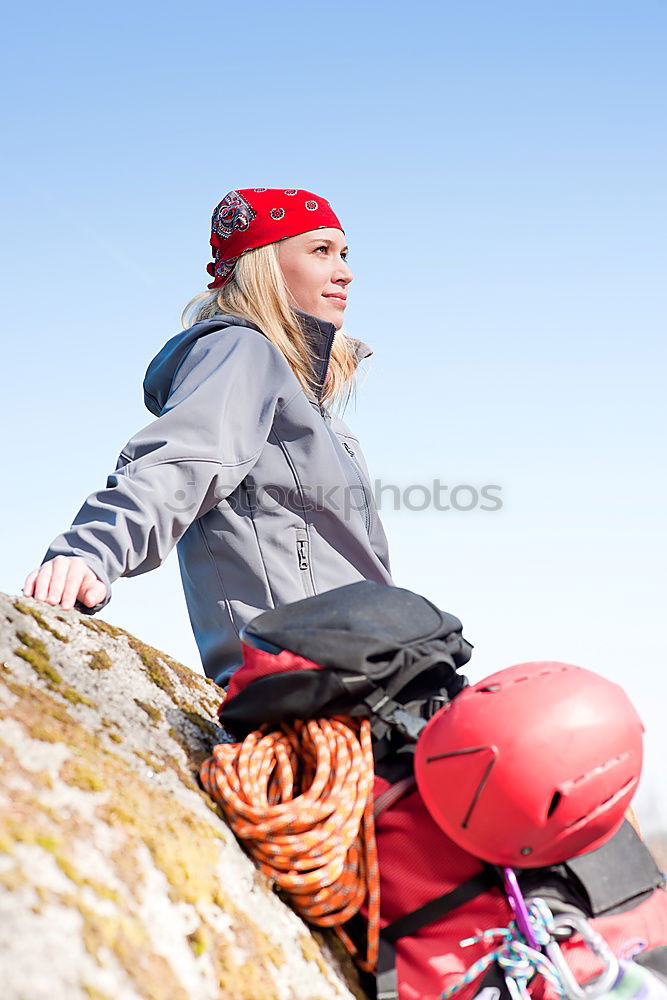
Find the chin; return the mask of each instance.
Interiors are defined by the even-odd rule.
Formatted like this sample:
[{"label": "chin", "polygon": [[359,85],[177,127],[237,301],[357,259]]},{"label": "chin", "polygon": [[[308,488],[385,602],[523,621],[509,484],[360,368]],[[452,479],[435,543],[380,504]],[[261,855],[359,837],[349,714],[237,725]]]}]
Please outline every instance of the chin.
[{"label": "chin", "polygon": [[317,303],[311,307],[299,306],[303,311],[335,326],[337,331],[343,327],[344,323],[344,310],[326,303]]},{"label": "chin", "polygon": [[341,329],[344,323],[344,311],[335,306],[331,307],[326,306],[318,312],[318,317],[333,324],[337,331]]}]

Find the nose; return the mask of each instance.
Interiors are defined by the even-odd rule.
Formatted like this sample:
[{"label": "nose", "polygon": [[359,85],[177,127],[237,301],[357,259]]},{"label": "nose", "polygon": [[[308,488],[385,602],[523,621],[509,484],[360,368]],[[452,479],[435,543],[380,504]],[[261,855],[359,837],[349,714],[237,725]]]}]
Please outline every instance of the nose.
[{"label": "nose", "polygon": [[333,282],[346,286],[353,280],[354,276],[348,265],[342,260],[341,260],[332,278]]}]

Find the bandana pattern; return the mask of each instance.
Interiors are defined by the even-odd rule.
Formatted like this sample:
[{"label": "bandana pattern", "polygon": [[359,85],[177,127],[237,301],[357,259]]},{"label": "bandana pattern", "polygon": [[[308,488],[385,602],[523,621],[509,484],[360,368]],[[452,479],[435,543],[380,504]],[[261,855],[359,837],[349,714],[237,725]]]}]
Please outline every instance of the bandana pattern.
[{"label": "bandana pattern", "polygon": [[259,188],[231,190],[214,210],[211,222],[211,245],[214,259],[206,268],[214,280],[208,285],[209,289],[220,287],[230,280],[239,257],[253,249],[321,228],[336,228],[345,232],[327,200],[301,189],[273,189]]},{"label": "bandana pattern", "polygon": [[212,231],[223,239],[228,239],[235,231],[245,232],[256,215],[248,203],[238,191],[230,191],[214,210],[212,221]]}]

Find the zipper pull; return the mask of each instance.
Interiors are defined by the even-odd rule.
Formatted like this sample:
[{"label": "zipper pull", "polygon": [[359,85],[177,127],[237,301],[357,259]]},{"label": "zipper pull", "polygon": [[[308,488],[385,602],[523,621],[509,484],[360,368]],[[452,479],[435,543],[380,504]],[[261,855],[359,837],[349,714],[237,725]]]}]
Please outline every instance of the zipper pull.
[{"label": "zipper pull", "polygon": [[354,452],[347,443],[346,441],[343,441],[343,445],[344,447],[350,455],[350,456],[355,457],[355,453]]},{"label": "zipper pull", "polygon": [[299,539],[297,542],[297,551],[299,570],[308,570],[308,563],[306,541]]}]

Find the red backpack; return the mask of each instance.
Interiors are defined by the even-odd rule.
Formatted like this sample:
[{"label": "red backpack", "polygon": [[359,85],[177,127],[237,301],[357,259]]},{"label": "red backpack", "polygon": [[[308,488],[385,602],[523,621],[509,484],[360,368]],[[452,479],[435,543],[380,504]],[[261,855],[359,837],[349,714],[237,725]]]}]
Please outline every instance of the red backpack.
[{"label": "red backpack", "polygon": [[[381,939],[377,976],[377,1000],[439,1000],[443,991],[464,983],[469,969],[494,951],[498,943],[491,938],[464,946],[461,942],[509,924],[513,917],[498,868],[480,861],[460,848],[435,824],[414,784],[413,765],[415,741],[431,716],[468,685],[457,669],[468,661],[472,647],[461,635],[461,623],[422,597],[401,588],[361,581],[261,614],[242,630],[244,664],[233,676],[218,716],[236,741],[261,724],[333,716],[369,717],[374,738],[376,837],[380,871]],[[617,955],[647,966],[667,979],[667,901],[662,874],[630,824],[625,822],[613,838],[595,851],[554,867],[522,870],[518,876],[525,896],[543,898],[555,912],[569,912],[587,917]],[[483,969],[456,993],[463,1000],[479,995],[485,1000],[511,999],[498,964]],[[577,933],[561,947],[579,983],[600,972],[602,964]],[[536,998],[558,996],[542,978],[535,976],[529,988]],[[363,938],[363,911],[346,925],[351,938]]]}]

